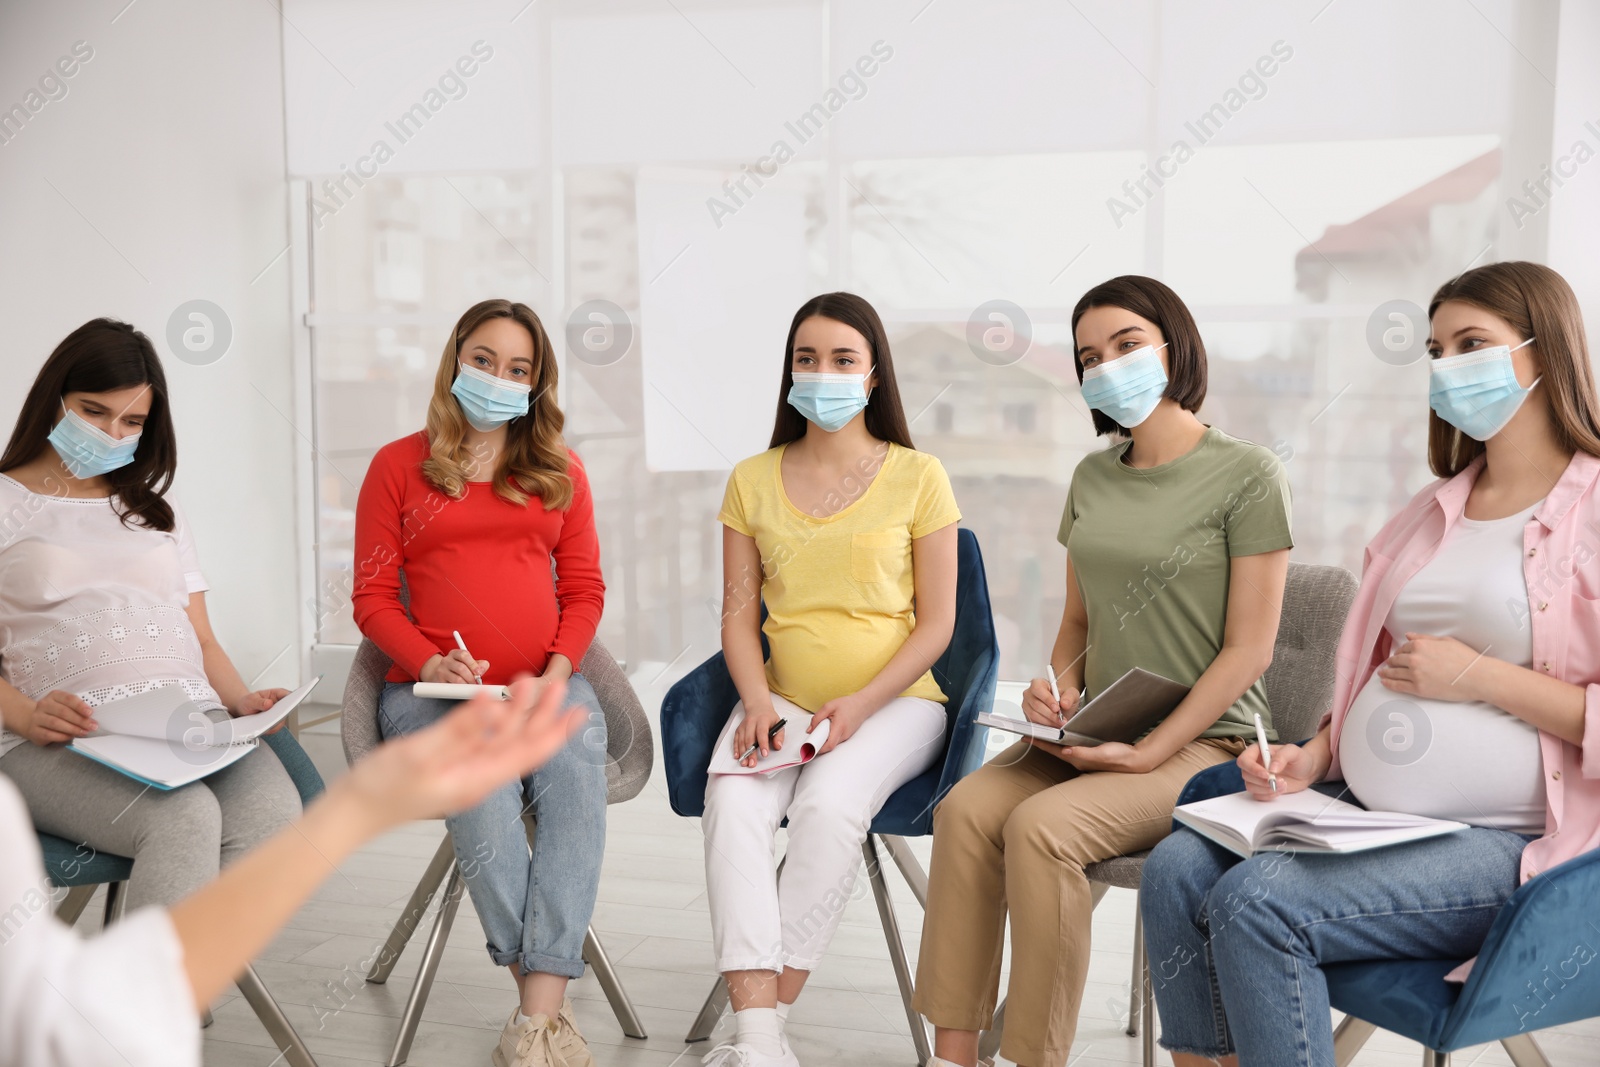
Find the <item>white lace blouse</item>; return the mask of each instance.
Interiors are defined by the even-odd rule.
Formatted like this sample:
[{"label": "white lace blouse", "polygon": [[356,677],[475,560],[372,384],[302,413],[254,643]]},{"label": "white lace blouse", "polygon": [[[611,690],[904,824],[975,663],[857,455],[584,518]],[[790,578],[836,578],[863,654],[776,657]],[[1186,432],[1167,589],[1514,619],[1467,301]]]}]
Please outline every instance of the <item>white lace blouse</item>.
[{"label": "white lace blouse", "polygon": [[[76,694],[91,706],[167,684],[180,684],[203,709],[223,706],[205,676],[201,645],[186,613],[190,593],[207,590],[187,522],[176,506],[174,531],[162,532],[120,522],[108,499],[78,499],[35,493],[8,476],[0,475],[0,677],[32,699],[58,689]],[[19,735],[0,729],[0,757],[23,740]]]}]

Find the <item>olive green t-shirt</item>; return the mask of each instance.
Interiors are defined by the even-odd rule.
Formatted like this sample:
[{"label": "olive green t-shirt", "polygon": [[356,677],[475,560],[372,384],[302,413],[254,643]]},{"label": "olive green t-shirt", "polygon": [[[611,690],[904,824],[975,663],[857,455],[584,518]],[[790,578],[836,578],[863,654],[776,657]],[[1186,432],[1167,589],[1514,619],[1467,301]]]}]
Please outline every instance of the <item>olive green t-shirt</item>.
[{"label": "olive green t-shirt", "polygon": [[[1131,440],[1083,458],[1074,472],[1058,536],[1068,551],[1088,617],[1084,680],[1089,699],[1136,666],[1192,686],[1222,649],[1228,600],[1231,558],[1292,547],[1290,488],[1285,470],[1273,451],[1208,427],[1197,446],[1178,460],[1139,470],[1122,462]],[[1263,682],[1257,680],[1201,737],[1254,736],[1254,713],[1272,728]]]}]

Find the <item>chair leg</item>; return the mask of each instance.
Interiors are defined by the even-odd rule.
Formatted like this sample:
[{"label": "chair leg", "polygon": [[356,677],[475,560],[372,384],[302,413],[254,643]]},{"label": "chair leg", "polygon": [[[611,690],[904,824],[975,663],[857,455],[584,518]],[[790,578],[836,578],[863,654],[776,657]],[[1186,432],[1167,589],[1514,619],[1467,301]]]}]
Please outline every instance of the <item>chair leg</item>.
[{"label": "chair leg", "polygon": [[1376,1025],[1351,1015],[1346,1015],[1334,1032],[1335,1064],[1339,1067],[1347,1067],[1376,1030]]},{"label": "chair leg", "polygon": [[1501,1040],[1501,1044],[1515,1067],[1551,1067],[1550,1062],[1544,1054],[1532,1034],[1525,1033]]},{"label": "chair leg", "polygon": [[105,927],[121,919],[125,911],[126,903],[126,882],[112,882],[107,884],[103,923]]},{"label": "chair leg", "polygon": [[1157,1017],[1154,1010],[1153,997],[1153,988],[1150,977],[1148,951],[1142,953],[1144,963],[1141,974],[1141,997],[1143,1017],[1142,1054],[1143,1067],[1155,1067],[1155,1037]]},{"label": "chair leg", "polygon": [[447,833],[390,933],[366,977],[367,982],[381,984],[385,982],[428,908],[435,894],[454,864],[453,844],[450,835]]},{"label": "chair leg", "polygon": [[400,1021],[400,1026],[392,1052],[386,1063],[387,1067],[396,1067],[406,1061],[446,944],[450,928],[464,889],[464,881],[459,868],[452,859],[438,913],[423,954],[418,974],[413,985]]},{"label": "chair leg", "polygon": [[1129,1036],[1139,1036],[1143,1001],[1142,977],[1145,971],[1145,949],[1142,933],[1142,919],[1136,904],[1134,938],[1129,993],[1129,1013],[1125,1033]]},{"label": "chair leg", "polygon": [[244,998],[258,1017],[282,1054],[284,1061],[292,1067],[316,1067],[316,1061],[252,967],[247,966],[236,984]]},{"label": "chair leg", "polygon": [[55,917],[70,927],[75,924],[94,895],[96,886],[91,884],[71,887],[56,909]]},{"label": "chair leg", "polygon": [[684,1039],[687,1044],[707,1039],[713,1031],[729,1001],[729,995],[726,982],[719,976],[714,980],[714,984],[702,1006],[689,1032]]},{"label": "chair leg", "polygon": [[996,1008],[990,1028],[980,1033],[979,1042],[979,1060],[988,1060],[992,1062],[998,1055],[1004,1028],[1005,1003],[1002,999]]},{"label": "chair leg", "polygon": [[1450,1067],[1450,1054],[1433,1050],[1424,1050],[1423,1057],[1423,1067]]},{"label": "chair leg", "polygon": [[926,910],[927,904],[928,882],[926,873],[904,838],[891,835],[880,835],[879,839],[906,881],[919,905]]},{"label": "chair leg", "polygon": [[587,931],[583,955],[593,970],[626,1036],[639,1039],[647,1039],[648,1035],[631,1002],[604,948],[592,926]]},{"label": "chair leg", "polygon": [[867,868],[867,873],[873,889],[884,933],[900,991],[919,1065],[926,1065],[933,1054],[924,1021],[913,1005],[914,986],[888,887],[872,835],[868,834],[863,843],[863,852]]}]

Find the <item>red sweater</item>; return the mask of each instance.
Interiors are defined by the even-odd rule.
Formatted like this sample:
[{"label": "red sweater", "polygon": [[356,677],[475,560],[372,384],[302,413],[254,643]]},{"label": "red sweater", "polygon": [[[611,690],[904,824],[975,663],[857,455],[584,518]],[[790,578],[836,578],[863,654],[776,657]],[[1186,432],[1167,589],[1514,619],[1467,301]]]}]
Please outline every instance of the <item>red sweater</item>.
[{"label": "red sweater", "polygon": [[[576,672],[594,636],[603,609],[604,593],[590,488],[579,458],[569,451],[569,471],[575,493],[567,510],[546,510],[536,496],[520,507],[496,496],[491,483],[468,483],[464,497],[454,501],[426,481],[420,469],[429,452],[425,433],[419,432],[384,446],[374,456],[360,490],[356,512],[353,611],[358,628],[395,662],[386,679],[396,682],[416,681],[426,660],[456,648],[452,630],[459,630],[472,656],[490,663],[484,682],[504,685],[520,672],[543,673],[552,654],[566,655]],[[411,619],[400,604],[399,594],[402,567],[409,592]]]}]

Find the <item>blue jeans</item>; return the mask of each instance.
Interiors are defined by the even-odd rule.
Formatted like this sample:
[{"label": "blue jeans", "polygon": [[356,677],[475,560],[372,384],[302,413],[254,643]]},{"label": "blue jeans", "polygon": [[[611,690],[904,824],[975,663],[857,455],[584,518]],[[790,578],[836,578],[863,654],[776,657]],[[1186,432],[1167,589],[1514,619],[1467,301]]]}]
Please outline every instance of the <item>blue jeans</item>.
[{"label": "blue jeans", "polygon": [[[1152,983],[1162,1025],[1161,1045],[1169,1050],[1216,1058],[1237,1052],[1241,1067],[1334,1067],[1330,1001],[1322,965],[1364,960],[1469,958],[1477,953],[1500,909],[1519,886],[1521,853],[1533,836],[1492,829],[1471,828],[1431,839],[1346,855],[1267,852],[1245,859],[1193,831],[1182,828],[1157,845],[1142,869],[1141,910]],[[1344,783],[1330,783],[1319,791],[1337,793]]]},{"label": "blue jeans", "polygon": [[[522,973],[538,972],[578,979],[584,973],[583,945],[596,900],[605,840],[607,791],[605,719],[593,689],[581,675],[574,675],[569,681],[565,706],[586,710],[590,725],[545,765],[523,779],[499,788],[474,808],[445,818],[456,856],[487,938],[487,950],[496,965],[519,963]],[[455,705],[450,701],[414,697],[411,683],[387,683],[380,698],[379,725],[385,739],[427,727]],[[522,816],[531,810],[537,826],[531,863]]]}]

